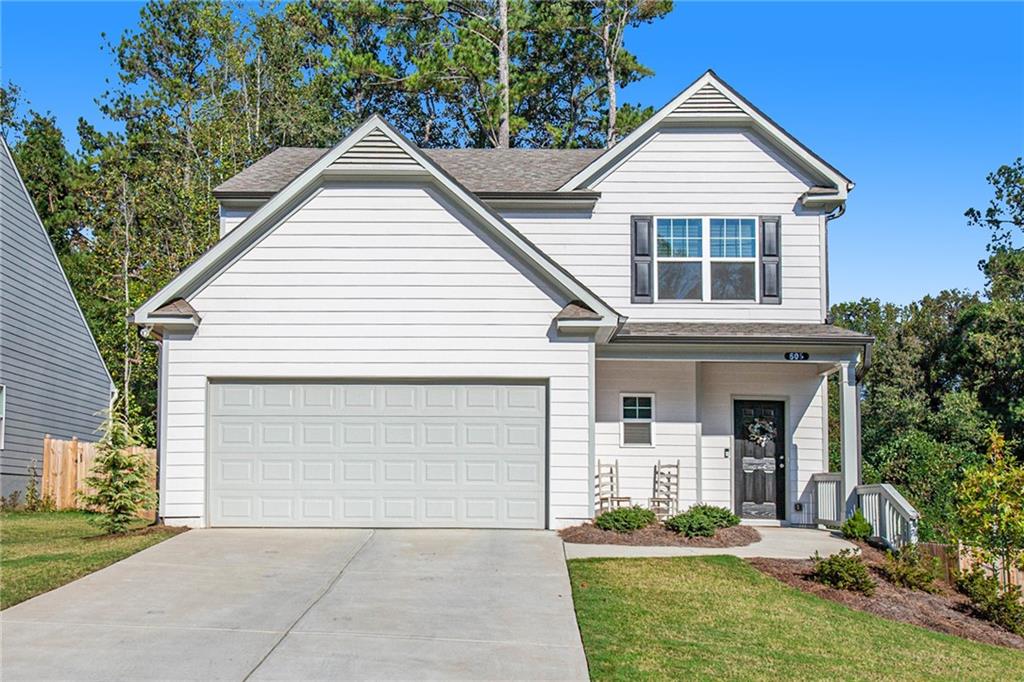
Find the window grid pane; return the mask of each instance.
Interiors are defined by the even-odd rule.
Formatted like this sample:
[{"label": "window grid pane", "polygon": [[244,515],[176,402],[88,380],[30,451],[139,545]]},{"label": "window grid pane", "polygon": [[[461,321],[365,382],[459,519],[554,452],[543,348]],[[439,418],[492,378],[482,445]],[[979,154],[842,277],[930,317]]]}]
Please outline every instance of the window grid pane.
[{"label": "window grid pane", "polygon": [[702,219],[684,218],[672,219],[662,218],[657,220],[657,244],[658,256],[664,258],[698,258],[702,256],[702,231],[703,223]]},{"label": "window grid pane", "polygon": [[627,396],[623,398],[623,419],[652,419],[652,399],[649,397]]},{"label": "window grid pane", "polygon": [[712,219],[710,222],[711,258],[753,258],[756,254],[756,227],[754,219]]}]

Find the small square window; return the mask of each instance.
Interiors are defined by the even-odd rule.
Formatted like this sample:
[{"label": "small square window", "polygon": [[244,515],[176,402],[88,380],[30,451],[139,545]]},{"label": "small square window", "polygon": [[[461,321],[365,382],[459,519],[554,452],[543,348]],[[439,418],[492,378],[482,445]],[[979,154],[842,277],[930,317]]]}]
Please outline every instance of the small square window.
[{"label": "small square window", "polygon": [[621,445],[626,446],[653,446],[654,416],[654,400],[652,395],[622,395]]}]

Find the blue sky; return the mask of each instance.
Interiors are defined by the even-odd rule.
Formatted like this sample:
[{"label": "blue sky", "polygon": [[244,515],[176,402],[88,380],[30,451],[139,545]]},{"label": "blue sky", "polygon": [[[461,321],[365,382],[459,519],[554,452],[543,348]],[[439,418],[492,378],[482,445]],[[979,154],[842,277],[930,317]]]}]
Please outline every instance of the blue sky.
[{"label": "blue sky", "polygon": [[[841,301],[867,296],[902,303],[948,288],[980,289],[983,282],[975,264],[983,256],[987,234],[965,226],[964,209],[987,204],[990,194],[984,175],[1024,153],[1024,3],[787,3],[679,3],[668,18],[630,32],[627,44],[657,75],[622,92],[624,100],[660,106],[706,69],[711,67],[761,109],[857,183],[845,216],[830,227],[832,301]],[[101,32],[114,39],[137,21],[138,2],[23,3],[3,1],[0,7],[0,78],[18,84],[34,109],[52,112],[71,140],[80,115],[104,128],[95,100],[117,74],[108,53],[101,51]]]}]

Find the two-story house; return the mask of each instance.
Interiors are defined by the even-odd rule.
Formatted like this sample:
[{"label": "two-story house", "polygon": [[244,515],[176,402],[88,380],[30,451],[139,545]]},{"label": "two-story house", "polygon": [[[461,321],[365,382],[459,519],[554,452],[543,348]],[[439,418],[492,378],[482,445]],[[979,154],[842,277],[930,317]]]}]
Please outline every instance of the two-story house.
[{"label": "two-story house", "polygon": [[839,373],[844,490],[852,491],[859,474],[857,371],[868,362],[871,339],[828,324],[828,221],[841,213],[853,183],[708,71],[619,144],[607,150],[420,149],[376,116],[331,149],[279,149],[220,186],[222,240],[138,310],[134,320],[160,344],[160,514],[167,522],[200,526],[356,526],[560,528],[593,516],[596,462],[618,462],[621,494],[646,505],[655,463],[680,462],[679,508],[700,502],[728,506],[751,522],[801,524],[815,520],[811,475],[828,470],[827,376]]}]

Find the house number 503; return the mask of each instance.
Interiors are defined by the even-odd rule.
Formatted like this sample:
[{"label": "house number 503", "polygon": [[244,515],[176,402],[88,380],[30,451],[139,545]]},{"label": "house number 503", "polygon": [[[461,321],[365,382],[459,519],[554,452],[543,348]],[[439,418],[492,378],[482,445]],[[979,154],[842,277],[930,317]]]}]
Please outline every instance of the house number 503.
[{"label": "house number 503", "polygon": [[787,352],[784,356],[786,360],[793,361],[805,361],[809,359],[809,354],[805,352]]}]

